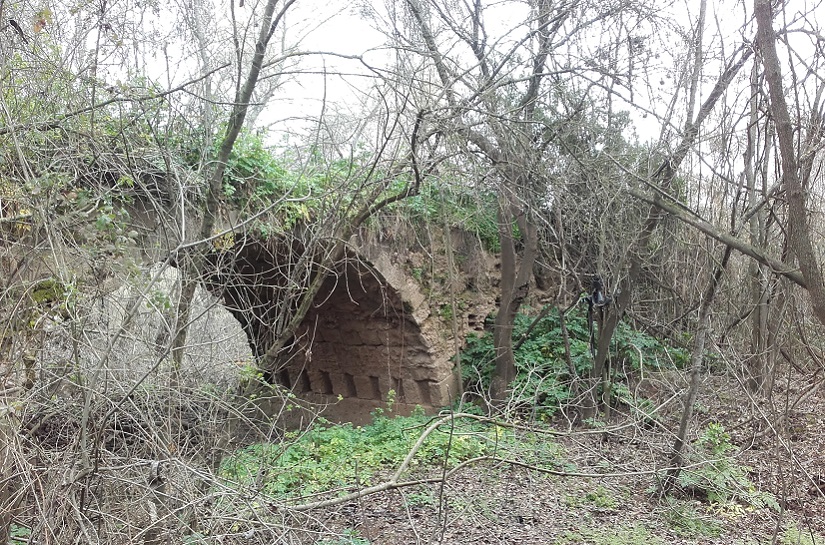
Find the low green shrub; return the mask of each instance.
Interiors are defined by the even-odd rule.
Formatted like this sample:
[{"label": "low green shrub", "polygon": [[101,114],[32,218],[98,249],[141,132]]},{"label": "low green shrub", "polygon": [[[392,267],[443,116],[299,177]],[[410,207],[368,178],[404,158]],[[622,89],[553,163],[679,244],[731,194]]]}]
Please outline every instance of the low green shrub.
[{"label": "low green shrub", "polygon": [[579,490],[574,493],[566,495],[564,499],[565,504],[569,507],[591,506],[600,509],[614,509],[618,506],[618,502],[614,494],[610,490],[600,485],[591,490]]},{"label": "low green shrub", "polygon": [[[555,410],[570,397],[571,368],[579,376],[587,373],[592,366],[592,357],[589,344],[590,333],[585,309],[575,312],[569,312],[565,317],[570,349],[570,364],[568,364],[559,312],[556,308],[545,315],[529,330],[536,317],[521,313],[515,319],[513,339],[522,343],[515,352],[517,375],[511,390],[530,407],[538,407],[539,416],[552,416]],[[689,351],[674,347],[648,334],[632,329],[628,324],[620,323],[615,333],[611,358],[616,369],[660,368],[683,367],[689,360]],[[468,336],[462,355],[462,373],[466,390],[483,396],[489,387],[494,369],[494,349],[492,332]],[[617,400],[635,406],[629,395],[618,395]],[[626,387],[613,390],[618,394],[630,392]]]},{"label": "low green shrub", "polygon": [[759,508],[768,507],[778,512],[779,506],[773,495],[757,490],[754,484],[748,477],[749,468],[738,463],[732,453],[738,448],[731,443],[730,436],[721,424],[710,423],[695,443],[695,450],[686,457],[690,466],[680,472],[678,482],[681,488],[688,493],[716,504],[722,504],[726,511],[739,511],[745,508]]},{"label": "low green shrub", "polygon": [[[241,486],[253,486],[268,494],[279,496],[304,496],[309,494],[370,484],[378,471],[399,466],[431,419],[420,413],[407,417],[393,417],[377,414],[371,424],[362,427],[349,424],[321,424],[305,432],[289,432],[281,443],[258,443],[239,450],[223,460],[220,471],[222,477]],[[412,468],[445,464],[450,468],[463,461],[492,451],[495,447],[495,430],[477,422],[455,421],[454,426],[446,425],[431,434],[413,459]]]},{"label": "low green shrub", "polygon": [[711,515],[700,511],[700,507],[694,503],[670,498],[668,501],[668,507],[663,517],[670,527],[677,535],[690,538],[703,537],[717,537],[721,535],[722,529],[722,524]]},{"label": "low green shrub", "polygon": [[27,527],[15,524],[11,524],[10,529],[10,539],[9,543],[13,544],[18,543],[26,543],[30,542],[31,534],[31,529]]}]

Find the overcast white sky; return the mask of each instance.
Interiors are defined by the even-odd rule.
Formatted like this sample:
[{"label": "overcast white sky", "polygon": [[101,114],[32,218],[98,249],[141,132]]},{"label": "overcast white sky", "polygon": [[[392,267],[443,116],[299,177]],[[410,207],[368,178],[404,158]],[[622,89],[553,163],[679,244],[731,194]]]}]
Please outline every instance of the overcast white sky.
[{"label": "overcast white sky", "polygon": [[[361,99],[371,86],[370,78],[332,75],[337,72],[369,74],[358,61],[341,59],[333,56],[316,56],[302,59],[301,69],[306,72],[322,72],[325,68],[330,75],[307,73],[284,82],[282,89],[270,103],[258,123],[272,126],[273,130],[291,130],[301,125],[293,120],[302,117],[316,117],[321,113],[322,99],[326,97],[328,114],[331,108],[350,109],[355,116],[361,107]],[[347,55],[362,55],[372,65],[381,65],[389,61],[390,54],[380,48],[385,38],[360,16],[351,2],[320,0],[299,0],[287,17],[287,46],[297,44],[304,51],[326,51]],[[753,8],[749,0],[710,0],[706,31],[709,37],[721,30],[726,36],[728,54],[737,41],[735,34]],[[527,3],[490,2],[500,11],[492,18],[500,28],[490,28],[492,32],[510,29],[524,18],[517,7]],[[698,0],[660,0],[663,13],[670,11],[680,24],[696,19]],[[644,140],[658,137],[660,122],[653,117],[634,113],[632,118],[638,127],[638,134]],[[169,71],[173,80],[196,72],[197,62],[192,57],[173,61]],[[156,62],[152,64],[152,77],[164,83],[168,75],[162,56],[156,51],[151,53]],[[165,19],[162,11],[160,17],[145,17],[142,21],[145,30],[153,25],[160,29],[180,23]],[[228,27],[229,21],[228,4],[222,0],[216,0],[215,19]],[[715,79],[719,69],[718,62],[709,61],[704,69],[709,80]],[[805,10],[812,0],[795,0],[789,3],[789,10]],[[250,12],[256,0],[247,0],[244,8],[236,7],[237,17],[242,18]],[[667,102],[668,88],[675,84],[671,79],[662,86],[662,101],[656,108]],[[718,38],[709,46],[719,48]],[[672,54],[683,53],[677,48]],[[89,39],[94,39],[94,33],[90,33]]]},{"label": "overcast white sky", "polygon": [[[277,98],[270,104],[260,124],[274,124],[275,130],[280,123],[302,116],[317,117],[322,113],[325,98],[327,111],[331,108],[351,108],[354,115],[360,108],[363,95],[373,84],[370,72],[357,60],[344,59],[333,55],[319,55],[302,58],[301,67],[306,73],[285,83]],[[312,0],[303,4],[295,14],[300,23],[288,31],[287,41],[299,40],[301,50],[327,52],[343,55],[362,56],[369,65],[385,66],[389,59],[389,52],[380,48],[384,42],[383,34],[374,29],[350,8],[337,9],[322,0]]]}]

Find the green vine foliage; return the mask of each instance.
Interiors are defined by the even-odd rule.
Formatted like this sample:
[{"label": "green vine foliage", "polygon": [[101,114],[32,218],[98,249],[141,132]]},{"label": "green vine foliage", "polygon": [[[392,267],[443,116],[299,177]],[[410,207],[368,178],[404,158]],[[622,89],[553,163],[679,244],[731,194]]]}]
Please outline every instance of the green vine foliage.
[{"label": "green vine foliage", "polygon": [[[410,180],[400,174],[391,178],[371,165],[369,157],[357,155],[338,159],[328,159],[312,149],[305,156],[297,158],[270,148],[265,143],[263,134],[252,131],[243,131],[239,136],[227,162],[222,185],[222,198],[226,206],[247,216],[266,211],[256,224],[258,234],[265,237],[274,232],[288,231],[299,225],[326,221],[333,225],[332,217],[350,221],[368,205],[401,191],[409,186]],[[216,157],[221,142],[216,140],[211,153],[212,158]],[[186,154],[190,161],[200,161],[195,152]]]},{"label": "green vine foliage", "polygon": [[[254,131],[242,131],[227,162],[222,185],[222,200],[228,208],[250,216],[266,208],[269,212],[256,224],[262,236],[291,229],[300,223],[311,223],[319,218],[353,216],[370,203],[404,192],[414,184],[410,173],[389,174],[371,164],[367,155],[329,160],[313,149],[300,158],[279,152],[265,144],[265,134]],[[423,181],[417,193],[390,205],[385,212],[401,215],[415,224],[457,227],[475,234],[487,250],[494,252],[499,251],[496,195],[491,192],[459,181],[432,177]],[[174,151],[186,167],[195,170],[215,160],[222,140],[215,136],[207,154],[203,153],[207,135],[202,130],[184,134],[172,130],[161,144]]]},{"label": "green vine foliage", "polygon": [[[510,388],[532,410],[538,407],[541,415],[550,416],[570,397],[571,367],[568,363],[558,309],[551,311],[527,332],[536,317],[527,313],[519,314],[515,321],[513,336],[514,342],[523,341],[515,351],[517,377]],[[655,369],[685,366],[689,361],[689,352],[633,328],[628,324],[622,323],[617,327],[612,344],[611,359],[614,368],[623,372],[639,369],[641,365]],[[494,356],[493,335],[489,331],[481,335],[468,336],[462,355],[462,372],[466,390],[482,395],[489,387],[494,369]],[[585,310],[583,306],[568,313],[565,319],[569,340],[572,368],[578,376],[585,374],[593,366],[589,345],[590,334]]]},{"label": "green vine foliage", "polygon": [[[250,201],[254,203],[284,196],[291,191],[305,189],[288,185],[290,176],[287,170],[269,149],[265,148],[261,135],[251,132],[244,132],[239,137],[228,160],[224,174],[223,191],[225,197],[235,204],[240,205]],[[297,198],[304,196],[304,191],[297,191]]]},{"label": "green vine foliage", "polygon": [[420,188],[419,194],[408,198],[396,204],[392,209],[421,224],[456,227],[476,235],[486,250],[493,252],[500,251],[497,217],[497,207],[496,196],[491,192],[459,183],[453,183],[448,180],[431,180]]}]

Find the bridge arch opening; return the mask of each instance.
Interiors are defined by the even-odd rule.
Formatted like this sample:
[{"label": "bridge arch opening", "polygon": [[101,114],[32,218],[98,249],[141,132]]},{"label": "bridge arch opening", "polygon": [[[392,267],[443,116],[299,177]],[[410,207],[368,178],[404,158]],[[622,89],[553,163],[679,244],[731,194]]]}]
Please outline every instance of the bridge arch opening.
[{"label": "bridge arch opening", "polygon": [[[268,379],[290,389],[302,399],[330,405],[327,413],[334,419],[359,421],[392,398],[398,412],[407,412],[419,405],[429,409],[450,404],[457,391],[452,362],[441,345],[438,334],[426,320],[429,316],[423,296],[411,302],[403,285],[413,281],[395,273],[390,281],[373,263],[350,254],[326,279],[313,304],[295,334],[293,344],[279,366],[268,374]],[[227,306],[243,325],[255,353],[260,356],[271,341],[272,305],[277,301],[282,280],[277,277],[279,254],[283,259],[284,252],[271,250],[259,243],[247,243],[244,247],[232,249],[232,260],[224,260],[220,268],[220,276],[210,280],[211,290],[222,294]]]}]

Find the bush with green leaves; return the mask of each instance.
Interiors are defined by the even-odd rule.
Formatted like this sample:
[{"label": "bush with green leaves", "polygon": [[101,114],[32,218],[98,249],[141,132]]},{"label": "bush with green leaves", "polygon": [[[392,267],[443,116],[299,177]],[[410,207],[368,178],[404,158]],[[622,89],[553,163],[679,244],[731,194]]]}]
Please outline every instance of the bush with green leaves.
[{"label": "bush with green leaves", "polygon": [[419,193],[395,204],[392,208],[412,220],[421,224],[457,227],[474,234],[488,251],[495,252],[500,251],[497,212],[497,201],[494,193],[463,184],[440,180],[422,185]]},{"label": "bush with green leaves", "polygon": [[[368,203],[373,202],[405,186],[410,181],[401,176],[394,177],[384,193],[375,194],[377,181],[382,175],[370,162],[366,155],[358,155],[330,160],[313,150],[300,157],[277,151],[265,143],[265,134],[258,131],[243,130],[239,135],[227,160],[222,182],[222,200],[236,211],[248,216],[264,212],[253,224],[254,231],[265,238],[274,233],[289,230],[302,223],[310,224],[320,218],[354,215]],[[184,135],[171,135],[162,143],[176,150],[180,160],[186,167],[196,170],[214,161],[222,144],[221,138],[214,138],[207,153],[202,153],[206,135],[201,131],[188,138]]]},{"label": "bush with green leaves", "polygon": [[731,443],[730,436],[721,424],[711,423],[705,429],[696,442],[694,451],[687,458],[690,466],[682,470],[679,475],[678,483],[683,490],[693,495],[706,498],[709,502],[717,504],[726,504],[729,511],[737,511],[741,508],[762,508],[766,507],[779,511],[779,506],[773,495],[758,490],[747,474],[749,468],[738,463],[733,454],[738,448]]},{"label": "bush with green leaves", "polygon": [[[512,385],[512,391],[530,407],[540,407],[543,414],[550,415],[570,396],[571,365],[577,376],[585,374],[593,366],[589,342],[590,333],[585,308],[565,314],[565,322],[569,338],[570,360],[568,364],[559,312],[555,308],[533,324],[535,317],[525,313],[519,314],[515,320],[513,338],[520,343],[515,350],[517,377]],[[688,351],[675,347],[648,334],[631,328],[628,324],[620,323],[613,337],[611,359],[617,369],[637,369],[641,366],[658,368],[681,367],[690,359]],[[472,335],[467,338],[465,348],[462,352],[462,371],[465,389],[482,395],[489,386],[494,368],[493,333],[487,332],[482,335]],[[617,396],[620,402],[629,402],[630,396]],[[619,388],[618,393],[630,391]]]},{"label": "bush with green leaves", "polygon": [[[512,388],[516,391],[521,392],[543,405],[554,408],[569,397],[567,383],[570,378],[558,315],[555,311],[542,318],[522,344],[515,351],[518,376]],[[482,394],[489,388],[494,368],[495,353],[492,333],[486,332],[481,335],[469,335],[462,353],[462,371],[466,390]],[[568,321],[567,326],[570,333],[571,360],[578,373],[584,372],[591,364],[587,340],[586,324]],[[520,314],[516,317],[513,335],[513,339],[522,339],[533,320],[528,314]]]},{"label": "bush with green leaves", "polygon": [[[270,495],[292,497],[369,485],[379,471],[398,467],[407,455],[429,422],[429,418],[419,412],[407,417],[390,417],[380,413],[376,414],[372,423],[363,427],[344,424],[321,423],[308,431],[287,433],[281,443],[258,443],[237,451],[223,460],[220,471],[222,477],[241,486],[253,486]],[[454,426],[446,425],[430,434],[414,458],[410,468],[446,465],[451,468],[463,461],[492,451],[495,447],[495,431],[477,422],[467,421],[455,421]]]}]

